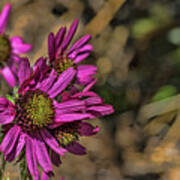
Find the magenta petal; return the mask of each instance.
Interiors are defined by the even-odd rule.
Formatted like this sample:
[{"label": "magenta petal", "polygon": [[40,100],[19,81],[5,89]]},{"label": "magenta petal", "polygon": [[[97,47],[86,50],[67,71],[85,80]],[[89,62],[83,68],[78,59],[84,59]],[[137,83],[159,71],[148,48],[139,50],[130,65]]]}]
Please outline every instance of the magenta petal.
[{"label": "magenta petal", "polygon": [[14,105],[8,100],[2,97],[0,97],[0,124],[6,124],[11,123],[14,119],[16,113],[14,107]]},{"label": "magenta petal", "polygon": [[15,116],[10,114],[12,112],[8,113],[10,112],[6,112],[4,113],[0,113],[0,123],[1,125],[8,124],[12,122]]},{"label": "magenta petal", "polygon": [[60,159],[59,154],[55,153],[57,152],[51,151],[51,159],[54,165],[58,167],[61,163],[62,163]]},{"label": "magenta petal", "polygon": [[96,74],[97,68],[97,66],[91,65],[79,65],[77,68],[78,73],[81,75],[87,76],[88,75],[92,75]]},{"label": "magenta petal", "polygon": [[94,106],[92,106],[87,108],[87,111],[93,111],[91,112],[95,114],[94,115],[98,117],[101,116],[108,115],[114,112],[114,110],[112,106],[107,104],[104,105]]},{"label": "magenta petal", "polygon": [[41,85],[39,87],[42,91],[47,92],[48,92],[48,91],[52,86],[57,76],[57,72],[53,69],[52,70],[47,78],[42,81],[39,85]]},{"label": "magenta petal", "polygon": [[21,152],[24,147],[25,143],[25,139],[26,135],[22,132],[21,131],[20,136],[18,142],[15,148],[11,153],[6,156],[6,160],[10,162],[14,160],[16,157],[17,159],[17,157]]},{"label": "magenta petal", "polygon": [[86,150],[83,146],[76,142],[74,142],[66,146],[66,149],[70,152],[77,155],[82,155],[86,154]]},{"label": "magenta petal", "polygon": [[81,55],[88,52],[89,54],[93,49],[92,45],[88,44],[80,48],[73,51],[72,53],[68,54],[68,58],[73,59],[74,59],[80,55]]},{"label": "magenta petal", "polygon": [[81,54],[77,56],[74,60],[75,65],[76,64],[79,63],[83,60],[89,56],[90,52],[86,52],[86,53]]},{"label": "magenta petal", "polygon": [[77,68],[77,82],[80,84],[84,85],[88,84],[92,82],[94,82],[94,77],[92,77],[96,74],[97,68],[98,67],[91,65],[79,65]]},{"label": "magenta petal", "polygon": [[20,127],[15,125],[7,132],[7,133],[2,142],[0,146],[0,151],[2,152],[6,155],[10,153],[13,149],[16,142],[19,136],[20,132]]},{"label": "magenta petal", "polygon": [[94,97],[90,97],[84,100],[87,106],[92,105],[98,104],[102,104],[103,102],[103,101],[100,97],[96,96],[92,96]]},{"label": "magenta petal", "polygon": [[63,41],[64,36],[66,32],[66,28],[65,27],[61,27],[57,33],[55,37],[55,46],[57,50],[60,45],[61,47],[61,44]]},{"label": "magenta petal", "polygon": [[57,123],[68,122],[72,122],[78,120],[82,120],[86,119],[91,118],[91,114],[89,113],[70,113],[68,114],[56,114],[55,117],[55,122]]},{"label": "magenta petal", "polygon": [[32,47],[32,45],[25,43],[24,42],[22,38],[18,36],[14,36],[16,37],[13,37],[10,39],[13,53],[17,54],[21,54],[26,53],[30,51],[31,51]]},{"label": "magenta petal", "polygon": [[28,168],[30,172],[33,177],[39,177],[39,174],[37,166],[36,154],[35,150],[36,152],[34,145],[35,147],[35,145],[31,137],[27,136],[26,137],[26,159]]},{"label": "magenta petal", "polygon": [[74,21],[70,27],[68,33],[64,39],[63,43],[62,44],[62,51],[64,51],[67,47],[72,39],[76,31],[78,24],[79,20],[78,22],[78,19],[74,20]]},{"label": "magenta petal", "polygon": [[49,178],[49,175],[45,172],[43,170],[41,179],[44,180],[49,180],[50,176]]},{"label": "magenta petal", "polygon": [[8,20],[9,15],[11,10],[11,6],[10,3],[6,3],[6,5],[4,6],[0,15],[0,34],[4,33],[4,31],[5,31]]},{"label": "magenta petal", "polygon": [[16,85],[16,79],[14,75],[8,66],[5,66],[1,71],[1,73],[4,78],[11,87],[17,86]]},{"label": "magenta petal", "polygon": [[82,122],[81,121],[80,126],[78,129],[78,133],[79,131],[80,135],[85,136],[91,136],[99,132],[99,128],[97,127],[95,128],[90,124],[86,122]]},{"label": "magenta petal", "polygon": [[63,91],[70,83],[74,77],[76,73],[76,69],[75,71],[74,68],[70,67],[72,68],[69,68],[60,75],[57,81],[53,86],[48,92],[48,94],[49,94],[51,98],[53,98]]},{"label": "magenta petal", "polygon": [[35,151],[37,159],[38,160],[40,165],[43,169],[43,171],[47,172],[51,172],[53,170],[51,162],[46,148],[45,144],[42,139],[40,135],[39,134],[35,134],[34,143],[35,141],[35,150],[37,151]]},{"label": "magenta petal", "polygon": [[91,44],[87,44],[83,46],[77,50],[78,53],[91,52],[93,50],[93,46]]},{"label": "magenta petal", "polygon": [[62,155],[63,157],[64,155],[64,154],[66,151],[66,149],[65,149],[61,147],[60,147],[58,143],[52,135],[45,129],[41,131],[40,131],[43,138],[47,145],[54,151],[58,154]]},{"label": "magenta petal", "polygon": [[99,96],[97,94],[91,91],[84,91],[86,92],[82,91],[84,92],[77,93],[72,96],[72,98],[81,98],[87,96],[93,96],[91,97],[95,96]]},{"label": "magenta petal", "polygon": [[42,57],[40,57],[36,62],[33,67],[34,75],[34,83],[36,86],[37,87],[42,81],[44,79],[47,72],[49,68],[48,67],[46,63],[46,58]]},{"label": "magenta petal", "polygon": [[57,104],[55,104],[56,109],[54,110],[59,114],[67,113],[75,111],[80,111],[85,110],[85,102],[82,100],[83,101],[79,100],[71,100]]},{"label": "magenta petal", "polygon": [[38,67],[40,71],[44,71],[47,67],[46,60],[46,58],[42,57],[40,57],[35,63],[33,67],[34,72]]},{"label": "magenta petal", "polygon": [[74,44],[68,51],[68,55],[69,54],[75,50],[75,49],[79,48],[85,44],[91,39],[91,35],[88,34],[84,36],[75,43]]},{"label": "magenta petal", "polygon": [[50,33],[48,37],[48,52],[50,60],[51,62],[55,57],[55,43],[54,34],[52,33]]},{"label": "magenta petal", "polygon": [[96,84],[97,80],[96,79],[94,80],[86,86],[83,90],[83,92],[87,92]]},{"label": "magenta petal", "polygon": [[23,82],[30,77],[31,72],[30,65],[28,58],[22,58],[19,64],[19,68],[18,73],[19,84],[22,85]]},{"label": "magenta petal", "polygon": [[10,101],[3,97],[0,97],[0,111],[9,111],[9,108],[12,108],[10,107],[14,108],[14,106]]},{"label": "magenta petal", "polygon": [[89,54],[93,49],[92,45],[88,44],[84,46],[71,52],[72,53],[68,54],[68,58],[70,59],[74,59],[80,55],[88,52]]}]

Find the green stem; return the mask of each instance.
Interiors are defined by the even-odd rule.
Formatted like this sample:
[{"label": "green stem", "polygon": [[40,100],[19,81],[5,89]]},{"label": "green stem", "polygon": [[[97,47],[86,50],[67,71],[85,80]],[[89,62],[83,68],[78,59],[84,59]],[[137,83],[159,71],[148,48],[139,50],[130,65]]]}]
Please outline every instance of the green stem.
[{"label": "green stem", "polygon": [[21,178],[19,179],[24,180],[32,180],[32,177],[29,172],[27,167],[26,158],[24,157],[21,161],[19,166],[20,172],[20,176]]},{"label": "green stem", "polygon": [[0,175],[0,179],[3,179],[4,171],[5,173],[6,162],[3,155],[1,153],[1,164]]}]

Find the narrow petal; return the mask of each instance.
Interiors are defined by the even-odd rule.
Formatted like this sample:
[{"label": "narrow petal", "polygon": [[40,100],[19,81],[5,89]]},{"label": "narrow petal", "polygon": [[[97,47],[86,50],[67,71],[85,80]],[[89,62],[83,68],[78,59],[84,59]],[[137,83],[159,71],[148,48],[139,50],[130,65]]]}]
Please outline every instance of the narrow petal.
[{"label": "narrow petal", "polygon": [[34,63],[33,68],[34,72],[37,68],[38,67],[40,67],[38,68],[42,70],[40,71],[42,71],[47,68],[46,59],[47,58],[41,57],[35,62],[35,65]]},{"label": "narrow petal", "polygon": [[77,56],[74,60],[75,65],[76,64],[79,63],[83,60],[89,56],[90,52],[86,52],[86,53],[81,54]]},{"label": "narrow petal", "polygon": [[39,174],[37,166],[36,154],[35,151],[36,151],[34,145],[34,143],[31,137],[27,136],[26,139],[26,155],[27,165],[30,172],[32,176],[37,177],[39,176]]},{"label": "narrow petal", "polygon": [[80,111],[85,110],[85,102],[82,100],[83,101],[79,100],[71,100],[57,104],[55,104],[56,109],[55,110],[58,114],[69,113],[75,111]]},{"label": "narrow petal", "polygon": [[48,92],[48,94],[49,94],[51,98],[53,98],[63,91],[70,83],[74,77],[76,73],[76,69],[75,71],[74,68],[68,68],[67,70],[62,73],[59,77],[57,81],[53,86]]},{"label": "narrow petal", "polygon": [[86,85],[94,81],[94,76],[97,72],[97,67],[92,65],[79,65],[77,68],[77,81],[79,84]]},{"label": "narrow petal", "polygon": [[94,80],[85,87],[82,92],[87,92],[96,84],[97,80],[96,78],[95,80]]},{"label": "narrow petal", "polygon": [[55,153],[57,152],[51,151],[51,159],[54,165],[58,167],[61,163],[62,163],[60,159],[59,154]]},{"label": "narrow petal", "polygon": [[72,98],[81,98],[87,96],[93,96],[91,97],[95,96],[99,96],[97,94],[92,91],[84,91],[86,92],[82,91],[84,92],[77,93],[72,96]]},{"label": "narrow petal", "polygon": [[57,76],[57,72],[53,69],[52,70],[47,78],[42,81],[39,85],[41,85],[39,87],[42,91],[47,92],[48,92],[48,91],[52,86],[54,82],[55,81]]},{"label": "narrow petal", "polygon": [[62,45],[62,52],[65,50],[70,43],[76,31],[78,24],[79,20],[78,22],[78,19],[74,20],[74,21],[70,27],[68,33],[65,38]]},{"label": "narrow petal", "polygon": [[62,41],[63,43],[64,36],[66,32],[66,28],[65,27],[61,27],[57,33],[55,37],[55,46],[57,50],[59,46],[61,46]]},{"label": "narrow petal", "polygon": [[88,34],[84,36],[75,43],[74,44],[68,51],[68,55],[69,54],[75,50],[75,49],[79,48],[85,44],[91,39],[91,35]]},{"label": "narrow petal", "polygon": [[13,149],[16,142],[19,136],[20,132],[20,127],[15,125],[7,132],[7,133],[2,142],[0,146],[0,151],[2,152],[6,155],[10,153]]},{"label": "narrow petal", "polygon": [[10,3],[6,3],[6,5],[4,6],[0,15],[0,34],[4,33],[4,31],[5,31],[8,20],[9,15],[11,10],[11,6]]},{"label": "narrow petal", "polygon": [[39,86],[44,78],[46,77],[46,74],[49,68],[47,65],[46,61],[47,59],[43,57],[40,57],[36,62],[33,67],[34,77],[34,85],[38,88],[37,86]]},{"label": "narrow petal", "polygon": [[95,117],[98,117],[108,115],[113,113],[114,111],[113,107],[110,105],[104,104],[106,105],[92,106],[87,108],[87,111],[91,111],[93,115],[94,113]]},{"label": "narrow petal", "polygon": [[8,100],[2,97],[0,97],[0,123],[1,125],[11,123],[14,119],[16,113],[15,110],[14,105]]},{"label": "narrow petal", "polygon": [[18,54],[23,54],[28,52],[31,51],[32,47],[32,45],[30,44],[24,43],[24,42],[22,38],[18,36],[15,36],[10,39],[13,53]]},{"label": "narrow petal", "polygon": [[55,55],[55,41],[54,34],[52,33],[50,33],[48,37],[48,52],[50,60],[51,61],[54,59]]},{"label": "narrow petal", "polygon": [[42,174],[41,180],[50,180],[50,177],[54,175],[52,172],[46,173],[48,172],[43,171]]},{"label": "narrow petal", "polygon": [[71,59],[75,59],[78,55],[89,52],[90,53],[93,49],[92,45],[88,44],[86,45],[85,45],[82,47],[73,51],[72,53],[68,54],[68,57]]},{"label": "narrow petal", "polygon": [[58,123],[67,122],[71,122],[79,120],[84,120],[90,118],[91,118],[91,114],[89,113],[70,113],[68,114],[56,114],[55,117],[55,122]]},{"label": "narrow petal", "polygon": [[10,68],[7,66],[5,66],[1,71],[1,73],[4,78],[11,87],[15,87],[16,85],[16,79]]},{"label": "narrow petal", "polygon": [[49,130],[43,129],[45,130],[40,131],[43,138],[47,145],[54,151],[58,154],[62,155],[63,157],[64,155],[64,154],[66,151],[66,149],[65,149],[61,147],[60,147],[58,143],[55,139],[48,131]]},{"label": "narrow petal", "polygon": [[81,75],[85,75],[83,76],[92,75],[96,74],[97,70],[97,66],[91,65],[79,65],[77,68],[77,70],[80,76]]},{"label": "narrow petal", "polygon": [[19,64],[19,68],[18,75],[19,83],[21,86],[23,82],[30,77],[31,72],[30,65],[28,58],[22,58]]},{"label": "narrow petal", "polygon": [[34,138],[35,146],[35,150],[37,151],[35,151],[37,159],[39,163],[43,170],[43,171],[47,172],[51,172],[53,169],[48,153],[44,142],[43,141],[40,135],[36,133],[35,136],[37,138]]},{"label": "narrow petal", "polygon": [[22,132],[21,131],[20,136],[18,142],[15,148],[11,153],[6,156],[6,160],[10,162],[14,160],[14,159],[18,157],[18,156],[21,152],[24,147],[25,143],[25,139],[26,135]]},{"label": "narrow petal", "polygon": [[86,150],[83,146],[76,142],[74,142],[72,143],[67,146],[66,147],[67,150],[72,153],[78,155],[82,155],[86,154]]},{"label": "narrow petal", "polygon": [[78,132],[79,132],[81,136],[91,136],[99,132],[100,128],[99,130],[99,127],[94,127],[90,124],[86,122],[82,122],[81,121],[80,126],[78,130]]},{"label": "narrow petal", "polygon": [[82,86],[86,86],[87,85],[93,81],[94,81],[94,77],[92,76],[79,76],[78,78],[77,76],[76,83]]},{"label": "narrow petal", "polygon": [[1,125],[8,124],[12,122],[15,116],[8,113],[0,113],[0,123]]},{"label": "narrow petal", "polygon": [[98,96],[92,96],[94,97],[90,97],[84,100],[87,106],[98,104],[102,104],[103,102],[102,98],[101,98]]}]

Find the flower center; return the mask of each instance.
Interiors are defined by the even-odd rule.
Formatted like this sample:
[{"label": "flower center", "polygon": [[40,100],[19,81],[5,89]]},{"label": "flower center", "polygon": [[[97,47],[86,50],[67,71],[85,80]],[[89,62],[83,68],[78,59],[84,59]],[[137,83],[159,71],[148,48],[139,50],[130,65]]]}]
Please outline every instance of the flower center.
[{"label": "flower center", "polygon": [[0,35],[0,60],[1,62],[5,62],[7,59],[8,58],[9,58],[11,51],[11,45],[9,39],[4,35]]},{"label": "flower center", "polygon": [[75,65],[72,60],[67,58],[68,57],[62,57],[56,60],[55,61],[54,66],[53,66],[57,73],[59,74],[63,72],[70,67],[75,67]]},{"label": "flower center", "polygon": [[56,137],[58,141],[61,146],[66,146],[71,143],[79,139],[78,126],[79,128],[79,122],[74,122],[72,123],[67,123],[59,127],[56,131]]},{"label": "flower center", "polygon": [[17,113],[16,122],[20,125],[27,131],[34,130],[40,128],[45,127],[50,124],[51,124],[54,118],[54,109],[52,100],[49,98],[47,94],[39,90],[38,90],[31,92],[27,92],[24,96],[20,96],[16,101],[16,105]]}]

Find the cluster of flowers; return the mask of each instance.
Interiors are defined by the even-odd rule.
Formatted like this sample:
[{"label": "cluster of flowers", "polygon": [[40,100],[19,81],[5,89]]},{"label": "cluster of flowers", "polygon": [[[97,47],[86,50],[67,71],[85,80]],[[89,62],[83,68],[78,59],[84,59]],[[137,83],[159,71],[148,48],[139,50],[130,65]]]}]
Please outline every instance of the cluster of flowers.
[{"label": "cluster of flowers", "polygon": [[7,22],[11,7],[10,4],[6,4],[3,9],[0,15],[0,50],[1,74],[14,91],[13,97],[9,98],[0,97],[0,123],[2,126],[1,130],[3,135],[0,146],[0,151],[4,156],[5,161],[11,162],[16,159],[18,163],[24,160],[29,174],[36,180],[40,179],[45,180],[53,175],[53,164],[58,167],[61,163],[60,157],[65,155],[66,151],[74,154],[81,155],[86,154],[86,150],[78,141],[81,136],[90,136],[95,134],[99,131],[99,127],[93,127],[87,120],[113,113],[112,105],[104,104],[102,99],[96,93],[91,90],[96,81],[94,76],[97,71],[97,67],[93,65],[78,64],[88,57],[93,48],[89,42],[91,35],[86,35],[81,38],[69,48],[68,47],[74,35],[78,25],[77,18],[72,24],[66,33],[66,27],[61,27],[56,34],[50,33],[48,37],[48,57],[40,57],[32,67],[27,57],[19,57],[23,53],[29,52],[32,47],[30,44],[25,44],[21,38],[17,36],[9,38],[5,32]]}]

